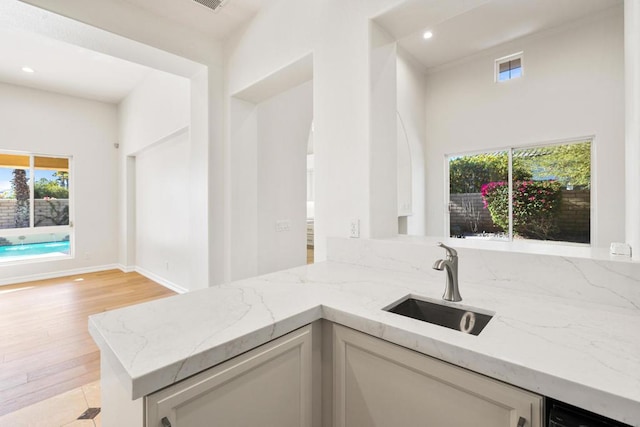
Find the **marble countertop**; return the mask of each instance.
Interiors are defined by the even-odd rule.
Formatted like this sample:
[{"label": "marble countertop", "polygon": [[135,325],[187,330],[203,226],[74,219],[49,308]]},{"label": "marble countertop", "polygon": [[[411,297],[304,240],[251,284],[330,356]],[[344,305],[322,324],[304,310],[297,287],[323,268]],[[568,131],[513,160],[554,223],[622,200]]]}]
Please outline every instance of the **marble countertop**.
[{"label": "marble countertop", "polygon": [[638,310],[551,295],[539,295],[518,287],[514,289],[485,286],[481,283],[461,282],[462,305],[496,312],[494,317],[479,336],[473,336],[383,311],[382,308],[410,294],[440,300],[444,287],[444,273],[438,281],[417,272],[402,272],[329,261],[283,271],[91,316],[88,329],[103,353],[107,352],[119,362],[133,399],[144,396],[321,318],[326,319],[529,390],[579,406],[635,426],[640,426],[640,316]]}]

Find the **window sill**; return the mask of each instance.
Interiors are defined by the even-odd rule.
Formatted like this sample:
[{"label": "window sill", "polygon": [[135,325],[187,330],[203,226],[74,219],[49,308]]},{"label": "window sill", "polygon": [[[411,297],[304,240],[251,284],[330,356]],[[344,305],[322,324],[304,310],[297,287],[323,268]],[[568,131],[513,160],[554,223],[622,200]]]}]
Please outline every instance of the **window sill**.
[{"label": "window sill", "polygon": [[7,266],[29,264],[43,262],[57,261],[71,259],[75,258],[70,254],[58,253],[49,253],[51,254],[31,255],[26,256],[4,257],[0,258],[0,267]]},{"label": "window sill", "polygon": [[416,243],[423,243],[429,245],[434,245],[439,241],[456,248],[463,248],[503,252],[512,252],[529,254],[534,255],[548,255],[565,257],[580,258],[604,261],[635,262],[639,262],[639,260],[635,260],[628,256],[610,254],[608,248],[595,247],[585,244],[562,242],[523,240],[511,241],[496,241],[442,237],[424,236],[398,236],[398,240],[409,241]]}]

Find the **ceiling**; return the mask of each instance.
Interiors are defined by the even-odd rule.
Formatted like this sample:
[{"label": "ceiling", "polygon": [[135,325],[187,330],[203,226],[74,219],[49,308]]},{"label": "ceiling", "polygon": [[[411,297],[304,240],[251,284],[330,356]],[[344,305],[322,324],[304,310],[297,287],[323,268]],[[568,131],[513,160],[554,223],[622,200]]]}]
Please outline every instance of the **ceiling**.
[{"label": "ceiling", "polygon": [[[0,82],[23,86],[105,102],[118,103],[139,84],[152,69],[144,66],[16,28],[0,28]],[[223,39],[249,20],[256,14],[262,4],[262,0],[229,0],[216,12],[192,0],[125,0],[126,2],[177,23],[187,26],[216,39]],[[36,71],[30,74],[22,71],[26,65]]]},{"label": "ceiling", "polygon": [[215,11],[192,0],[124,0],[127,2],[177,23],[194,29],[202,33],[212,36],[216,39],[221,40],[229,36],[232,32],[251,19],[261,8],[264,0],[228,0],[220,8]]},{"label": "ceiling", "polygon": [[[423,64],[427,69],[436,67],[519,38],[542,31],[548,30],[622,4],[622,0],[441,0],[408,0],[408,1],[376,18],[376,22],[386,29],[398,40],[398,44]],[[433,32],[433,37],[427,41],[423,37],[423,33],[428,30]]]},{"label": "ceiling", "polygon": [[[427,68],[432,68],[533,33],[553,28],[614,6],[622,5],[621,0],[408,0],[399,6],[376,18],[376,22],[385,28],[397,39],[399,44]],[[28,32],[0,28],[0,81],[112,103],[119,103],[152,69],[143,66]],[[216,12],[192,0],[123,0],[128,3],[217,39],[224,39],[254,16],[263,4],[263,0],[229,0]],[[435,34],[429,41],[423,39],[422,34],[427,29]],[[26,65],[36,71],[29,75],[21,70]]]},{"label": "ceiling", "polygon": [[[118,103],[150,72],[150,68],[32,33],[13,30],[0,29],[0,81],[13,84],[111,103]],[[34,73],[26,73],[21,69],[26,66],[32,68]]]}]

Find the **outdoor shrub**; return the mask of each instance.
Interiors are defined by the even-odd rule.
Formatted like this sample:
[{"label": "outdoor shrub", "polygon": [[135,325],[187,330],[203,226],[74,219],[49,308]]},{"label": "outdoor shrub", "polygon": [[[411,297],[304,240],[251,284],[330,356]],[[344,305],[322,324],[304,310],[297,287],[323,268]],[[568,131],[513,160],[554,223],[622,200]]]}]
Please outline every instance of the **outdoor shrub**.
[{"label": "outdoor shrub", "polygon": [[[515,234],[528,238],[545,239],[552,237],[558,231],[557,222],[557,216],[559,212],[561,200],[561,184],[555,181],[515,181],[513,187],[513,230]],[[491,182],[482,186],[481,191],[485,208],[489,209],[493,222],[504,230],[508,230],[509,222],[509,216],[508,183],[504,181]]]},{"label": "outdoor shrub", "polygon": [[509,210],[508,206],[509,202],[508,193],[508,183],[505,181],[500,181],[496,182],[492,182],[482,185],[481,189],[481,193],[483,200],[484,207],[489,210],[493,223],[503,229],[503,231],[507,231],[509,227]]},{"label": "outdoor shrub", "polygon": [[[491,154],[482,154],[458,157],[450,160],[449,164],[450,190],[450,194],[471,193],[479,193],[483,184],[494,181],[498,181],[508,176],[508,158],[506,152]],[[515,158],[513,161],[513,177],[517,180],[526,180],[532,178],[531,171],[524,164],[523,159]]]}]

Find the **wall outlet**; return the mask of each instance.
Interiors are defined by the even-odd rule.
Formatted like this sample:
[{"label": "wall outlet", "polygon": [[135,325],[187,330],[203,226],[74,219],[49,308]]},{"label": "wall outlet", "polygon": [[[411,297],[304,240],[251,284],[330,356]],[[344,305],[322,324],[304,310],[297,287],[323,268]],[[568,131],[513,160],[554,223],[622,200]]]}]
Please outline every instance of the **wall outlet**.
[{"label": "wall outlet", "polygon": [[165,261],[165,266],[166,270],[169,270],[169,261]]},{"label": "wall outlet", "polygon": [[350,227],[349,236],[352,238],[359,238],[360,236],[360,224],[359,219],[352,219],[350,222]]},{"label": "wall outlet", "polygon": [[291,221],[287,219],[288,220],[277,220],[275,226],[276,232],[286,232],[290,230],[291,226]]},{"label": "wall outlet", "polygon": [[613,242],[610,246],[610,253],[613,255],[621,255],[628,256],[630,257],[632,253],[631,246],[625,243]]}]

